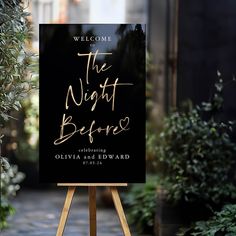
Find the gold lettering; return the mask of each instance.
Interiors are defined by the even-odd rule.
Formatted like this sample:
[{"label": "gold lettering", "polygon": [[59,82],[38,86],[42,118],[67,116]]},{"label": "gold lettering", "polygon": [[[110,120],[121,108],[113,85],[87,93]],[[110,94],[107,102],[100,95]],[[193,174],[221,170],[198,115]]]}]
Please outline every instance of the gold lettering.
[{"label": "gold lettering", "polygon": [[[68,116],[66,119],[64,113],[63,115],[60,133],[60,137],[54,141],[54,145],[58,145],[63,143],[71,138],[74,134],[78,133],[82,136],[87,135],[90,143],[93,143],[94,139],[94,134],[97,133],[104,133],[106,136],[111,135],[118,135],[119,133],[128,131],[130,129],[129,126],[130,120],[129,116],[124,118],[119,120],[118,125],[111,125],[109,124],[104,127],[98,126],[96,129],[95,125],[97,121],[93,120],[90,125],[88,129],[84,126],[78,129],[76,124],[72,122],[72,116]],[[73,129],[69,131],[68,132],[68,128],[66,134],[64,129],[67,125],[68,126]]]},{"label": "gold lettering", "polygon": [[76,55],[81,56],[86,56],[88,57],[87,61],[86,74],[86,83],[89,84],[89,73],[91,57],[93,56],[92,69],[93,70],[97,69],[96,70],[96,72],[99,73],[103,71],[103,72],[111,68],[111,64],[109,67],[105,62],[100,69],[99,69],[98,65],[95,64],[97,56],[100,55],[112,55],[112,53],[99,53],[99,49],[98,51],[97,49],[95,53],[91,53],[93,52],[83,54],[79,53]]},{"label": "gold lettering", "polygon": [[[132,83],[119,83],[119,78],[114,79],[110,82],[111,78],[107,77],[104,82],[99,84],[99,90],[89,91],[89,87],[84,87],[83,81],[80,77],[79,82],[79,88],[80,92],[79,97],[75,96],[75,92],[72,85],[69,85],[66,96],[65,103],[65,108],[67,111],[70,107],[71,103],[78,107],[82,106],[83,103],[92,101],[91,112],[95,110],[99,100],[104,100],[108,103],[111,103],[111,110],[114,111],[115,109],[115,104],[117,93],[117,87],[132,86]],[[117,125],[109,124],[103,127],[100,126],[96,127],[96,120],[94,120],[90,123],[89,127],[83,126],[78,128],[76,124],[72,121],[73,117],[71,116],[66,117],[66,114],[63,114],[62,121],[60,127],[60,133],[59,138],[55,139],[54,145],[59,145],[69,140],[73,136],[78,133],[82,136],[87,135],[90,143],[94,143],[94,137],[95,133],[103,134],[107,136],[110,135],[117,135],[121,133],[129,130],[130,118],[127,116],[119,120]],[[97,74],[104,72],[110,69],[113,65],[108,65],[104,62],[100,67],[96,62],[97,56],[102,55],[112,55],[112,53],[101,53],[97,49],[94,54],[93,52],[82,54],[78,53],[78,56],[86,56],[87,58],[85,85],[89,86],[89,70],[95,70]]]},{"label": "gold lettering", "polygon": [[[54,141],[54,145],[58,145],[64,142],[69,139],[77,132],[77,128],[75,124],[73,123],[71,123],[72,117],[73,116],[68,116],[66,119],[65,116],[67,115],[63,114],[62,123],[60,127],[61,127],[60,132],[60,137]],[[64,134],[64,130],[65,126],[69,126],[73,128],[73,129],[72,133],[71,130],[68,134]]]},{"label": "gold lettering", "polygon": [[[119,79],[119,78],[116,79],[114,83],[109,84],[109,78],[106,78],[106,79],[103,84],[98,85],[102,89],[101,94],[97,91],[96,90],[94,91],[90,94],[87,92],[84,93],[84,88],[82,79],[79,79],[80,85],[80,96],[78,100],[79,101],[76,101],[72,86],[70,85],[68,88],[65,104],[66,111],[69,107],[69,98],[71,97],[75,105],[79,107],[84,103],[82,102],[94,101],[91,107],[91,111],[94,111],[99,100],[101,99],[105,99],[107,103],[111,102],[112,104],[112,111],[116,110],[115,109],[115,105],[116,93],[117,87],[122,86],[131,86],[134,84],[130,83],[118,83]],[[108,91],[106,91],[110,88],[112,88],[112,92],[110,95]]]}]

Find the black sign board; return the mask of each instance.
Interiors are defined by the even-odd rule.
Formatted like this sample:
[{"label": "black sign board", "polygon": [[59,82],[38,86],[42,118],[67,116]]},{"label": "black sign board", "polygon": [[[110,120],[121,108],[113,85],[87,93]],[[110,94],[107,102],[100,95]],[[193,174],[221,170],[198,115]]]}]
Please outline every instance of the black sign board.
[{"label": "black sign board", "polygon": [[40,178],[40,182],[83,183],[139,183],[145,181],[145,25],[135,24],[99,24],[95,25],[87,24],[40,24]]}]

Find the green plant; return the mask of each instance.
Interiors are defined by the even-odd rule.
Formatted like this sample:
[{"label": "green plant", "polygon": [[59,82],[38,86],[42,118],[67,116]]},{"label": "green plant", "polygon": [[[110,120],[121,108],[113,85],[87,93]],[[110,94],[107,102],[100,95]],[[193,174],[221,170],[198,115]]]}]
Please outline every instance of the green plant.
[{"label": "green plant", "polygon": [[141,232],[143,232],[149,228],[152,228],[154,224],[154,219],[156,207],[157,195],[157,187],[158,181],[154,178],[150,178],[150,176],[147,180],[146,184],[137,184],[133,185],[128,193],[124,195],[124,201],[126,205],[127,203],[128,209],[128,219],[130,223],[135,225],[137,229]]},{"label": "green plant", "polygon": [[24,10],[20,0],[0,0],[0,38],[1,36],[0,45],[0,113],[1,123],[11,118],[10,111],[14,110],[18,110],[22,107],[19,101],[25,97],[30,88],[30,85],[27,79],[27,68],[29,64],[30,60],[30,56],[26,52],[24,45],[25,41],[29,35],[29,29],[28,29],[26,16],[28,15]]},{"label": "green plant", "polygon": [[156,160],[155,156],[156,154],[157,140],[157,136],[155,131],[153,130],[156,130],[155,127],[152,126],[150,122],[146,122],[146,169],[149,171],[155,170],[156,168]]},{"label": "green plant", "polygon": [[235,236],[236,234],[236,204],[228,204],[230,205],[225,205],[221,211],[219,212],[215,212],[213,217],[207,221],[199,221],[194,224],[194,226],[189,229],[184,230],[183,228],[182,231],[177,235],[181,235],[202,236]]},{"label": "green plant", "polygon": [[28,161],[36,163],[38,159],[39,134],[39,103],[38,99],[39,99],[37,91],[34,91],[34,92],[30,94],[28,98],[23,101],[22,104],[23,109],[21,111],[24,115],[24,122],[21,122],[22,127],[19,127],[23,130],[22,131],[18,137],[17,136],[18,142],[16,153],[16,155],[19,157],[20,161]]},{"label": "green plant", "polygon": [[9,204],[9,197],[14,196],[19,189],[20,187],[18,183],[20,183],[24,177],[24,174],[20,172],[19,173],[16,165],[10,165],[7,161],[6,159],[2,158],[1,161],[1,172],[0,176],[1,182],[1,194],[0,215],[0,229],[5,228],[7,225],[6,219],[8,215],[12,215],[15,211],[13,207]]},{"label": "green plant", "polygon": [[[21,107],[20,101],[27,95],[31,88],[31,84],[29,80],[28,68],[31,56],[26,51],[25,46],[25,42],[29,36],[29,26],[27,20],[28,13],[25,12],[21,0],[0,0],[0,145],[2,144],[3,132],[2,128],[6,125],[6,122],[12,117],[11,112],[14,110],[18,111]],[[23,178],[22,174],[18,173],[16,166],[10,166],[6,159],[1,156],[1,145],[0,148],[0,160],[1,180],[0,187],[1,201],[0,228],[5,227],[6,225],[6,217],[13,212],[12,208],[9,202],[9,197],[15,194],[16,191],[19,187],[18,182]]]},{"label": "green plant", "polygon": [[[157,151],[158,161],[165,165],[165,178],[171,184],[168,190],[170,199],[176,201],[186,200],[184,201],[204,202],[205,204],[220,203],[226,199],[236,198],[236,187],[233,183],[231,174],[235,165],[235,157],[236,145],[231,139],[229,133],[232,123],[224,123],[215,119],[216,110],[219,110],[222,106],[222,99],[221,94],[223,87],[223,82],[221,78],[216,84],[217,90],[211,101],[202,105],[202,107],[197,107],[187,112],[175,112],[166,118],[163,131],[160,135],[160,142]],[[210,113],[208,120],[204,120],[201,116]]]}]

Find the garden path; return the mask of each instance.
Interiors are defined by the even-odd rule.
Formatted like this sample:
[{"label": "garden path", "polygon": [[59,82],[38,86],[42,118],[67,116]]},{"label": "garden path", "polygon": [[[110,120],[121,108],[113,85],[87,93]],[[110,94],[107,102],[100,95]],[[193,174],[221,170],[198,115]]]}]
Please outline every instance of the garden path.
[{"label": "garden path", "polygon": [[[9,219],[9,228],[1,232],[1,236],[55,236],[60,215],[60,212],[63,206],[66,193],[66,189],[62,188],[63,189],[49,190],[22,190],[14,200],[13,203],[17,213]],[[87,193],[76,191],[69,216],[67,224],[65,229],[64,236],[89,236],[88,226],[88,206]],[[104,208],[98,201],[97,218],[98,236],[123,236],[117,215],[114,208]],[[132,236],[138,235],[133,233],[132,232]]]}]

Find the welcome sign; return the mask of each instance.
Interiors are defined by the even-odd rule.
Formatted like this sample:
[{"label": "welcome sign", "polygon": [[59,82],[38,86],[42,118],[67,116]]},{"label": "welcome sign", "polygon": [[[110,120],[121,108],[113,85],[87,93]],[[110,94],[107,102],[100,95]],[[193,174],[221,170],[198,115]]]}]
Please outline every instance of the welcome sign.
[{"label": "welcome sign", "polygon": [[40,178],[41,182],[114,183],[139,183],[145,181],[145,26],[140,24],[106,25],[74,24],[70,25],[40,24]]}]

